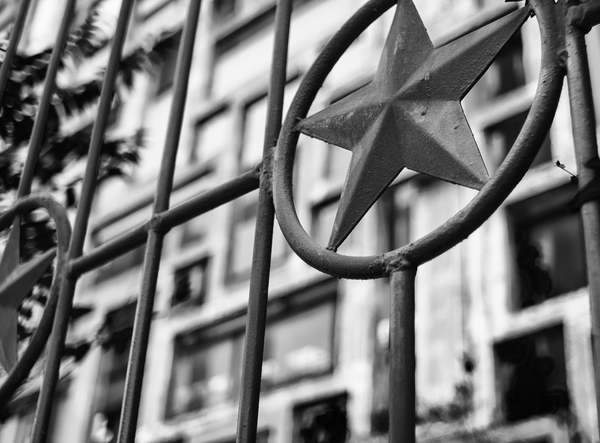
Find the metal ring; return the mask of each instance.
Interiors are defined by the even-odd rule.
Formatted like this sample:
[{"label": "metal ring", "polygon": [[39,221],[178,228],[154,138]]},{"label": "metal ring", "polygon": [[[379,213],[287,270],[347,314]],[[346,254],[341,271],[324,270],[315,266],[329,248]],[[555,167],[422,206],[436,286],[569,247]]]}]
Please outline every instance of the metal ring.
[{"label": "metal ring", "polygon": [[38,359],[42,352],[51,332],[58,300],[60,288],[65,277],[66,271],[68,245],[71,237],[71,226],[65,209],[50,196],[42,195],[32,195],[19,200],[7,211],[0,216],[0,230],[7,229],[13,222],[15,216],[30,212],[36,209],[42,208],[46,210],[56,225],[57,239],[57,255],[49,298],[38,326],[27,347],[0,387],[0,409],[4,407],[10,400],[15,392],[28,376],[33,366]]},{"label": "metal ring", "polygon": [[303,79],[291,105],[283,126],[275,156],[273,180],[274,202],[278,221],[286,239],[295,253],[311,266],[323,272],[340,278],[357,279],[368,279],[385,277],[395,270],[405,268],[414,268],[436,257],[465,239],[494,213],[526,173],[546,135],[555,113],[560,95],[565,71],[564,62],[564,25],[559,19],[561,5],[543,0],[531,0],[529,4],[538,19],[542,43],[542,64],[537,91],[525,123],[513,147],[495,174],[469,204],[438,228],[416,241],[397,250],[380,255],[359,257],[342,255],[329,250],[318,244],[309,236],[300,223],[293,200],[292,181],[295,153],[300,133],[296,129],[297,122],[305,118],[312,103],[325,79],[341,56],[355,39],[382,14],[397,3],[392,0],[371,0],[360,9],[338,32],[326,46]]}]

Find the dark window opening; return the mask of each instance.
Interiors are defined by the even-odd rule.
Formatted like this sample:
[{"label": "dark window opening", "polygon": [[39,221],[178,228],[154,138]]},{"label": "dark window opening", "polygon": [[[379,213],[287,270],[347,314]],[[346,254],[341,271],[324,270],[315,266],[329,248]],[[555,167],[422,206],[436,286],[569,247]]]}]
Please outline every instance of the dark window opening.
[{"label": "dark window opening", "polygon": [[511,232],[515,258],[516,288],[515,304],[517,308],[524,308],[541,303],[549,299],[578,289],[587,285],[587,276],[584,238],[581,218],[579,213],[569,211],[566,206],[578,190],[572,185],[542,194],[509,207],[509,214],[511,222]]},{"label": "dark window opening", "polygon": [[[523,112],[501,122],[489,127],[485,131],[485,135],[489,152],[494,166],[498,167],[512,148],[522,128],[527,116],[528,112]],[[548,135],[544,141],[531,165],[533,167],[552,161],[551,143]]]},{"label": "dark window opening", "polygon": [[92,440],[113,443],[117,441],[120,415],[124,391],[128,360],[136,308],[135,302],[108,313],[102,331],[102,345],[103,351],[100,381],[102,388],[98,390],[97,406],[92,425]]},{"label": "dark window opening", "polygon": [[388,188],[383,194],[380,200],[380,215],[383,221],[385,240],[385,251],[391,251],[406,245],[410,242],[410,203],[414,196],[412,192],[412,187],[408,181]]},{"label": "dark window opening", "polygon": [[238,5],[238,0],[217,0],[213,2],[213,22],[216,24],[222,24],[235,17]]},{"label": "dark window opening", "polygon": [[513,422],[539,416],[556,413],[567,409],[569,405],[569,396],[567,384],[562,325],[552,327],[517,338],[508,340],[495,345],[498,384],[500,391],[504,416],[506,422]]},{"label": "dark window opening", "polygon": [[208,266],[209,262],[208,258],[205,258],[193,264],[180,269],[175,272],[174,279],[174,289],[171,301],[172,306],[180,306],[185,307],[201,305],[206,300]]},{"label": "dark window opening", "polygon": [[157,44],[151,56],[156,62],[158,69],[157,78],[156,96],[160,95],[172,87],[175,79],[175,72],[178,52],[182,35],[182,31],[179,31]]},{"label": "dark window opening", "polygon": [[339,396],[303,405],[296,406],[293,413],[294,421],[294,428],[293,443],[345,443],[350,435],[347,412],[347,395],[341,395]]},{"label": "dark window opening", "polygon": [[509,40],[496,59],[481,79],[486,88],[487,93],[492,97],[496,97],[516,89],[525,85],[525,73],[523,61],[523,44],[521,34],[519,33]]}]

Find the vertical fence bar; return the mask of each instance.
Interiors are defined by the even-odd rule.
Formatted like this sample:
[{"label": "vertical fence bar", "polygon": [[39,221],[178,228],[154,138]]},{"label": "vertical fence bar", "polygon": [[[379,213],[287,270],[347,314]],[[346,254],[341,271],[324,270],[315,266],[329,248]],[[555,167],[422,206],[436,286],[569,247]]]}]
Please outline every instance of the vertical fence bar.
[{"label": "vertical fence bar", "polygon": [[[567,60],[567,81],[569,94],[575,151],[580,190],[584,189],[588,184],[598,176],[597,166],[600,162],[596,136],[596,123],[590,77],[590,73],[586,50],[585,34],[581,28],[574,26],[568,26],[566,34]],[[581,210],[586,248],[587,271],[592,327],[594,374],[598,423],[600,427],[600,244],[600,200],[593,200],[583,204]]]},{"label": "vertical fence bar", "polygon": [[416,364],[415,349],[415,285],[416,269],[402,269],[392,273],[390,325],[389,410],[389,443],[416,443],[416,398],[415,375]]},{"label": "vertical fence bar", "polygon": [[[81,198],[76,217],[68,255],[70,259],[78,257],[82,254],[90,214],[97,183],[97,179],[105,133],[111,106],[115,84],[134,0],[123,0],[121,7],[109,60],[102,87],[97,116],[93,128],[85,174],[83,180]],[[49,341],[44,369],[44,377],[38,401],[38,408],[34,425],[32,443],[45,443],[47,431],[66,337],[73,298],[76,286],[76,279],[67,277],[61,288],[53,329]]]},{"label": "vertical fence bar", "polygon": [[282,124],[283,104],[286,83],[288,48],[293,0],[279,0],[276,11],[274,44],[271,68],[265,136],[263,150],[263,167],[261,174],[258,203],[258,213],[256,223],[251,275],[249,289],[249,297],[242,374],[242,386],[237,425],[236,442],[255,443],[257,431],[265,334],[273,232],[275,214],[272,193],[272,167],[274,151]]},{"label": "vertical fence bar", "polygon": [[175,88],[172,101],[165,142],[154,202],[153,215],[149,230],[143,267],[143,274],[140,294],[137,305],[124,392],[118,439],[118,443],[134,443],[138,418],[146,357],[162,249],[165,232],[161,229],[158,214],[167,210],[169,206],[182,127],[196,35],[201,7],[201,0],[190,0],[183,31],[181,47],[178,54],[175,77]]},{"label": "vertical fence bar", "polygon": [[[35,166],[38,159],[52,97],[55,87],[55,81],[75,10],[77,0],[68,0],[65,9],[62,21],[55,42],[48,68],[41,98],[29,143],[29,149],[17,192],[17,197],[22,197],[30,193],[34,175]],[[36,410],[33,432],[33,441],[45,441],[51,413],[51,404],[43,404],[40,395]],[[19,235],[16,230],[11,230],[10,235]],[[18,216],[13,223],[20,223]]]},{"label": "vertical fence bar", "polygon": [[30,193],[35,171],[35,166],[39,157],[45,130],[46,122],[55,88],[56,77],[59,69],[65,46],[69,33],[70,26],[75,12],[76,1],[72,0],[68,0],[56,40],[47,71],[42,94],[35,119],[29,144],[29,148],[23,171],[21,177],[17,193],[17,197],[22,197]]},{"label": "vertical fence bar", "polygon": [[9,39],[9,41],[0,70],[0,103],[2,103],[4,93],[8,80],[14,56],[24,29],[28,11],[32,0],[21,0],[20,7],[15,21],[13,25],[12,33]]}]

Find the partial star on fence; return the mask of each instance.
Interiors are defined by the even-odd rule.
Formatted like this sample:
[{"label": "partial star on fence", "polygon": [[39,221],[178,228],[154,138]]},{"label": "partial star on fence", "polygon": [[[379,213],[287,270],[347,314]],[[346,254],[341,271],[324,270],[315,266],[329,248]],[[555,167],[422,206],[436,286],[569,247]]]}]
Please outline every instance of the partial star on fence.
[{"label": "partial star on fence", "polygon": [[328,247],[334,250],[338,248],[384,191],[405,167],[457,184],[479,190],[488,180],[488,174],[460,103],[511,37],[515,34],[530,15],[530,9],[526,7],[439,48],[434,47],[412,0],[399,0],[392,26],[373,81],[349,96],[299,123],[298,129],[308,135],[352,151],[352,158],[336,216]]},{"label": "partial star on fence", "polygon": [[50,250],[21,265],[20,262],[20,222],[17,217],[9,235],[0,264],[0,366],[8,373],[17,362],[18,354],[17,324],[18,308],[28,293],[48,269],[56,255],[56,249]]}]

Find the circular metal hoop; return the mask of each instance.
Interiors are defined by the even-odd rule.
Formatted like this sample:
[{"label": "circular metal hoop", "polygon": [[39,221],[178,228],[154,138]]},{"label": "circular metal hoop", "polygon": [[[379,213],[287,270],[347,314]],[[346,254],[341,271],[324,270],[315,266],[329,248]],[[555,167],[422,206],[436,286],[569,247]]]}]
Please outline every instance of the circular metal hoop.
[{"label": "circular metal hoop", "polygon": [[497,171],[472,201],[440,227],[416,241],[397,250],[380,255],[357,257],[342,255],[327,249],[317,243],[309,236],[300,223],[294,205],[292,188],[294,159],[300,133],[296,128],[298,121],[305,118],[312,103],[325,79],[341,56],[361,33],[386,11],[396,4],[396,0],[371,0],[360,9],[338,32],[326,46],[303,79],[295,96],[283,125],[275,156],[273,180],[274,201],[278,220],[283,233],[293,250],[309,265],[323,272],[340,278],[359,279],[381,278],[398,269],[413,268],[434,258],[464,240],[492,215],[524,176],[536,155],[546,135],[555,113],[560,95],[565,71],[564,64],[564,27],[559,17],[564,16],[561,5],[547,0],[531,0],[528,5],[538,18],[542,44],[542,62],[538,87],[530,110],[524,125],[513,147]]},{"label": "circular metal hoop", "polygon": [[13,207],[0,216],[0,230],[7,229],[13,223],[15,216],[30,212],[41,208],[45,209],[55,223],[57,235],[57,256],[53,274],[53,279],[50,291],[50,295],[39,324],[27,347],[0,387],[0,409],[6,405],[15,392],[28,376],[33,366],[40,356],[51,332],[59,295],[60,288],[65,277],[68,247],[71,236],[71,226],[65,209],[52,198],[44,195],[32,195],[17,201]]}]

